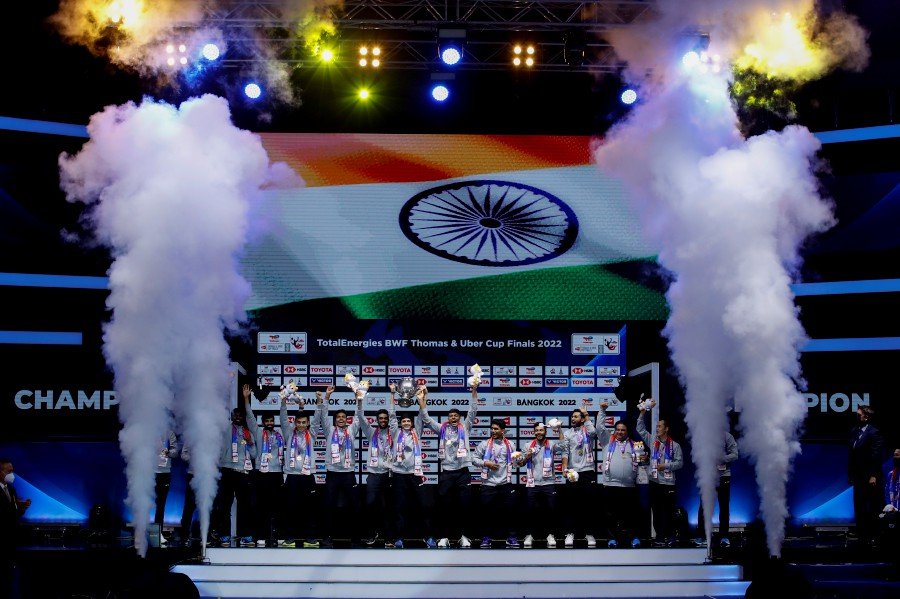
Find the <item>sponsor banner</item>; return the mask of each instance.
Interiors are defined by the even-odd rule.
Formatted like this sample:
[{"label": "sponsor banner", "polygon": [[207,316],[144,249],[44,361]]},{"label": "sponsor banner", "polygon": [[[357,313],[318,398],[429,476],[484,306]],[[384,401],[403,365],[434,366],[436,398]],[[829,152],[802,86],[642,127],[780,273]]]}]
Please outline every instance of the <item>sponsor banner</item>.
[{"label": "sponsor banner", "polygon": [[421,434],[420,442],[423,450],[435,451],[436,452],[439,448],[439,440],[436,435],[434,435],[432,430],[433,438],[425,438],[424,429],[422,436]]},{"label": "sponsor banner", "polygon": [[527,366],[518,366],[518,374],[521,376],[527,376],[531,377],[540,376],[543,374],[543,367],[541,366],[525,365]]},{"label": "sponsor banner", "polygon": [[422,385],[429,387],[438,387],[438,377],[417,377],[413,380],[417,386]]},{"label": "sponsor banner", "polygon": [[257,379],[257,385],[260,387],[270,387],[274,386],[279,387],[282,385],[282,378],[277,376],[270,376],[267,375],[263,376],[259,376]]},{"label": "sponsor banner", "polygon": [[413,374],[413,369],[411,365],[392,365],[388,367],[388,377],[411,377]]},{"label": "sponsor banner", "polygon": [[308,348],[306,332],[259,332],[257,340],[257,349],[258,353],[289,353],[303,354],[307,353]]},{"label": "sponsor banner", "polygon": [[311,387],[326,387],[334,385],[334,378],[330,376],[310,376],[308,379],[308,385]]},{"label": "sponsor banner", "polygon": [[439,367],[435,365],[416,365],[414,368],[414,376],[436,376],[439,371]]},{"label": "sponsor banner", "polygon": [[278,364],[257,364],[257,375],[274,375],[281,374],[282,370],[282,366]]},{"label": "sponsor banner", "polygon": [[362,377],[376,376],[380,376],[384,377],[387,373],[387,365],[362,365],[360,373]]},{"label": "sponsor banner", "polygon": [[619,383],[618,377],[604,377],[597,379],[597,386],[604,388],[611,388],[618,387]]},{"label": "sponsor banner", "polygon": [[596,370],[594,366],[571,366],[571,377],[591,377],[595,376],[595,370]]},{"label": "sponsor banner", "polygon": [[591,388],[595,387],[595,379],[592,377],[588,378],[584,377],[571,377],[570,382],[571,386],[577,388]]},{"label": "sponsor banner", "polygon": [[360,376],[360,369],[358,365],[346,365],[338,364],[335,368],[334,374],[342,377],[346,374],[351,373],[356,376]]},{"label": "sponsor banner", "polygon": [[308,375],[308,365],[283,365],[283,374],[287,376],[302,375]]},{"label": "sponsor banner", "polygon": [[447,377],[441,378],[440,385],[442,387],[458,387],[460,388],[465,387],[466,379],[462,377]]},{"label": "sponsor banner", "polygon": [[492,371],[492,375],[497,376],[516,376],[518,370],[516,366],[494,366]]},{"label": "sponsor banner", "polygon": [[319,364],[315,365],[309,365],[308,370],[310,376],[334,375],[334,369],[333,365],[328,365]]},{"label": "sponsor banner", "polygon": [[618,366],[598,366],[595,373],[599,376],[621,376],[621,368]]},{"label": "sponsor banner", "polygon": [[445,365],[440,367],[440,376],[462,376],[467,375],[467,366],[459,365]]},{"label": "sponsor banner", "polygon": [[544,366],[544,376],[554,376],[558,377],[563,376],[569,376],[570,370],[570,366]]},{"label": "sponsor banner", "polygon": [[543,382],[542,378],[524,377],[520,377],[518,380],[518,386],[522,388],[530,388],[541,387],[543,386]]},{"label": "sponsor banner", "polygon": [[611,335],[604,335],[601,343],[602,353],[605,355],[618,355],[620,352],[620,338],[618,334],[613,334]]},{"label": "sponsor banner", "polygon": [[569,386],[569,379],[565,378],[556,378],[546,377],[544,380],[544,386],[550,388],[563,388]]},{"label": "sponsor banner", "polygon": [[496,377],[496,376],[492,378],[492,387],[503,388],[512,388],[517,386],[517,378],[513,377]]}]

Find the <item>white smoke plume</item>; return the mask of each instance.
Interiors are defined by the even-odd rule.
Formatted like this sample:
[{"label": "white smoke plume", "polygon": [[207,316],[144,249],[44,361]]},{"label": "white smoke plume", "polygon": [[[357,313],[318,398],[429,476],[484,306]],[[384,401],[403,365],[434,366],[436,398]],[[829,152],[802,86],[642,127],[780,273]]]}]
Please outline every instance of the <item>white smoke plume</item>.
[{"label": "white smoke plume", "polygon": [[283,163],[271,165],[258,137],[232,125],[228,105],[223,99],[209,95],[186,101],[178,107],[150,100],[107,108],[92,117],[88,128],[90,139],[77,154],[60,156],[61,184],[69,200],[89,204],[86,220],[99,242],[110,247],[113,259],[109,272],[111,319],[104,328],[104,354],[114,373],[114,385],[120,400],[120,446],[127,463],[128,504],[134,516],[136,550],[146,555],[148,519],[154,502],[154,473],[160,440],[171,426],[170,412],[190,449],[193,480],[205,541],[218,475],[217,463],[229,417],[229,350],[223,335],[224,329],[236,329],[245,318],[244,303],[251,289],[238,270],[238,257],[247,239],[262,187],[297,183],[295,176]]},{"label": "white smoke plume", "polygon": [[[797,387],[802,384],[798,352],[805,338],[789,286],[799,264],[799,249],[805,238],[834,224],[830,204],[820,196],[815,173],[819,143],[807,129],[796,126],[744,140],[740,133],[736,113],[728,95],[729,68],[686,70],[680,59],[693,32],[709,32],[709,55],[719,54],[726,66],[751,43],[757,14],[794,10],[797,15],[811,7],[811,1],[691,1],[659,4],[657,18],[647,24],[613,33],[611,39],[619,56],[628,62],[633,83],[641,84],[646,99],[594,149],[599,168],[623,181],[641,219],[647,238],[657,244],[660,263],[674,274],[667,296],[672,311],[665,332],[686,396],[686,416],[709,537],[727,421],[727,408],[732,400],[741,414],[741,452],[749,455],[755,467],[770,555],[779,556],[787,517],[786,484],[793,459],[800,450],[797,435],[807,410]],[[859,30],[850,25],[855,37],[841,48],[854,47],[855,62],[845,55],[841,61],[860,64]]]}]

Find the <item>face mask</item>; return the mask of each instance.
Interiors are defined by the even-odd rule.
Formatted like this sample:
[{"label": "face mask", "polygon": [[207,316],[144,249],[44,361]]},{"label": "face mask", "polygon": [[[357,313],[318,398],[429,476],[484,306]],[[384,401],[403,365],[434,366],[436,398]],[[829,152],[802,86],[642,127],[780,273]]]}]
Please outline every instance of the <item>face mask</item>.
[{"label": "face mask", "polygon": [[11,472],[4,477],[4,482],[8,484],[13,484],[15,480],[15,474]]}]

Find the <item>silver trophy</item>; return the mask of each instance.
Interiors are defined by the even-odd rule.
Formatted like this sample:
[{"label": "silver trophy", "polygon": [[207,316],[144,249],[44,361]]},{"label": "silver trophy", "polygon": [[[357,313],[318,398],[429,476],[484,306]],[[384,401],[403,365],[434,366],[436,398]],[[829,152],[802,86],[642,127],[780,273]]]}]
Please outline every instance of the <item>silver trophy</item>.
[{"label": "silver trophy", "polygon": [[417,391],[414,380],[411,378],[407,377],[400,380],[396,387],[396,392],[398,397],[397,402],[402,408],[407,408],[416,403],[416,391]]}]

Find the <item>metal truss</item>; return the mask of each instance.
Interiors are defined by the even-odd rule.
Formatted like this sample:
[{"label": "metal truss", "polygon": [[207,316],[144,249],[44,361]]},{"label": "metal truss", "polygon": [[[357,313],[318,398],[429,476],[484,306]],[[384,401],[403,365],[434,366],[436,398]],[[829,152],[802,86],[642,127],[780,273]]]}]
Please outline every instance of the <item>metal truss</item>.
[{"label": "metal truss", "polygon": [[[221,0],[208,8],[204,24],[222,29],[228,37],[261,38],[288,46],[297,43],[298,23],[312,14],[317,21],[333,23],[337,32],[330,44],[336,49],[337,66],[357,66],[357,46],[363,43],[378,44],[382,50],[382,69],[431,69],[437,65],[437,30],[450,28],[466,30],[464,58],[457,70],[507,70],[512,68],[512,48],[515,43],[531,43],[536,49],[534,71],[616,71],[621,67],[603,37],[609,30],[631,26],[653,10],[655,0],[603,0],[583,1],[561,0],[346,0],[330,4],[323,0],[315,0],[316,6],[310,13],[310,2],[298,0]],[[237,66],[255,60],[252,56],[226,58],[225,65]],[[290,61],[302,65],[303,59],[292,55]]]}]

